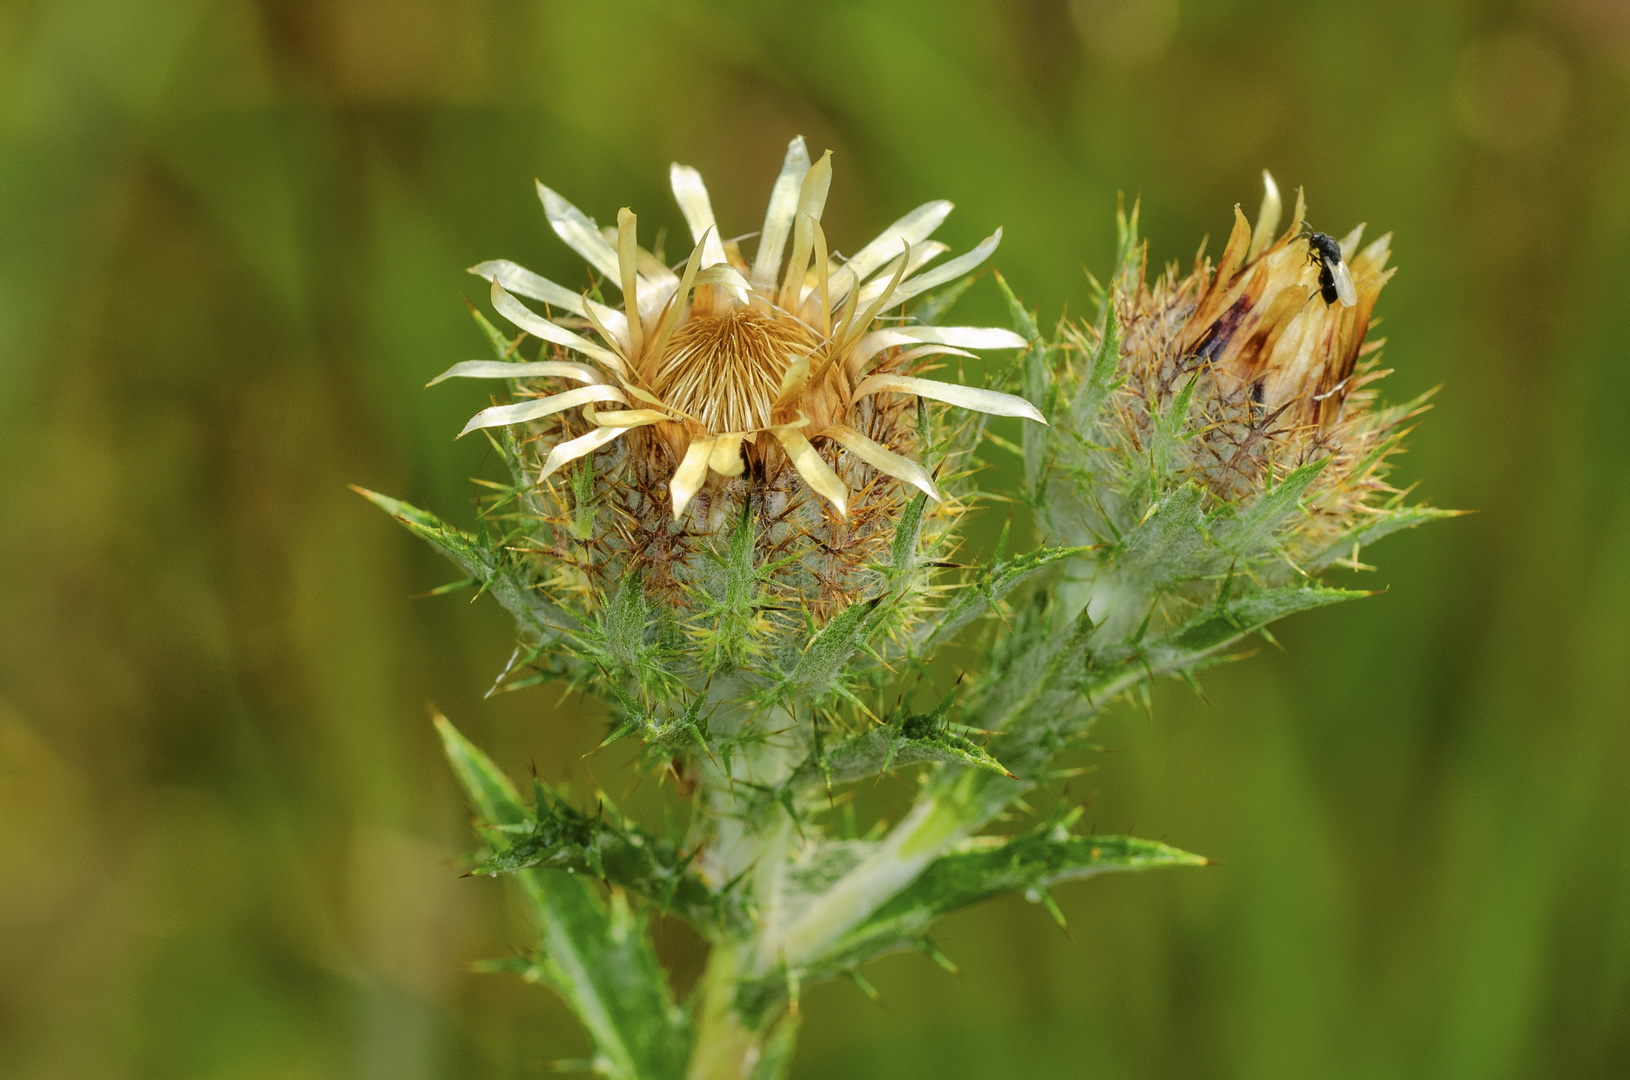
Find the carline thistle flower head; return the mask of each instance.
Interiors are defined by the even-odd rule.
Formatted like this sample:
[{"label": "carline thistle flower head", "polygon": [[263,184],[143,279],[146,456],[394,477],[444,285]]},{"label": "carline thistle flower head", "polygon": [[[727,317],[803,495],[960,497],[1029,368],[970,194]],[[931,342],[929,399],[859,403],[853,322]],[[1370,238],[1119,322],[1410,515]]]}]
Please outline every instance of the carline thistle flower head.
[{"label": "carline thistle flower head", "polygon": [[[719,533],[749,503],[769,529],[767,556],[802,536],[828,558],[820,567],[791,550],[808,602],[858,596],[863,567],[888,540],[889,526],[917,489],[938,502],[947,498],[923,457],[937,442],[912,399],[927,399],[982,413],[1045,420],[1021,397],[922,377],[929,357],[972,356],[968,349],[1020,349],[1026,341],[1005,328],[920,326],[898,314],[906,302],[964,278],[996,250],[1000,229],[967,254],[930,266],[948,247],[929,238],[953,208],[948,201],[929,202],[901,218],[848,259],[830,250],[820,221],[832,175],[830,151],[812,164],[802,137],[792,140],[774,184],[751,263],[733,241],[721,240],[707,189],[695,168],[671,166],[672,189],[695,242],[687,260],[675,270],[639,244],[636,215],[625,207],[605,229],[540,182],[538,192],[553,230],[623,295],[618,307],[562,287],[506,260],[482,263],[471,271],[490,281],[493,309],[520,330],[545,342],[547,355],[531,362],[475,361],[458,364],[440,376],[521,379],[521,400],[481,410],[463,429],[513,428],[533,483],[541,485],[581,458],[596,475],[589,496],[610,505],[611,519],[578,534],[619,551],[618,570],[654,571],[647,585],[685,587],[683,568],[696,539]],[[549,305],[543,315],[522,302],[522,297]]]},{"label": "carline thistle flower head", "polygon": [[[1225,501],[1260,491],[1293,470],[1323,459],[1327,463],[1306,496],[1316,513],[1298,538],[1308,553],[1371,512],[1375,497],[1397,494],[1384,482],[1386,453],[1378,455],[1420,405],[1378,409],[1372,383],[1390,373],[1375,362],[1384,340],[1366,341],[1379,293],[1396,270],[1388,268],[1390,232],[1361,248],[1363,223],[1335,242],[1340,259],[1320,253],[1333,242],[1307,227],[1305,198],[1299,189],[1291,225],[1275,239],[1283,204],[1272,176],[1264,172],[1264,199],[1254,229],[1237,205],[1230,238],[1213,273],[1199,270],[1181,282],[1162,281],[1134,305],[1122,353],[1143,361],[1127,369],[1145,401],[1173,383],[1173,354],[1199,373],[1191,466],[1212,492]],[[1149,330],[1181,312],[1184,316],[1168,354],[1147,336]]]},{"label": "carline thistle flower head", "polygon": [[[1372,383],[1389,373],[1376,362],[1384,340],[1366,340],[1379,293],[1389,279],[1390,233],[1362,247],[1363,224],[1338,240],[1310,231],[1300,190],[1290,226],[1276,236],[1283,209],[1276,183],[1264,172],[1265,195],[1254,227],[1236,205],[1232,232],[1215,267],[1201,255],[1186,275],[1173,266],[1149,281],[1146,248],[1137,238],[1137,209],[1121,218],[1121,258],[1105,298],[1114,314],[1114,366],[1098,373],[1099,405],[1067,477],[1094,476],[1090,500],[1075,479],[1052,484],[1047,515],[1056,535],[1103,544],[1091,593],[1094,612],[1138,607],[1127,597],[1145,596],[1145,608],[1178,620],[1213,593],[1218,579],[1241,575],[1267,586],[1302,580],[1343,559],[1355,567],[1358,547],[1444,512],[1408,506],[1386,478],[1409,421],[1424,409],[1424,398],[1393,407],[1379,404]],[[1169,526],[1162,514],[1192,514],[1204,542],[1181,550],[1140,543]],[[1100,354],[1110,329],[1086,326],[1070,329],[1077,354]],[[1281,512],[1280,504],[1295,511],[1269,528],[1265,514]]]}]

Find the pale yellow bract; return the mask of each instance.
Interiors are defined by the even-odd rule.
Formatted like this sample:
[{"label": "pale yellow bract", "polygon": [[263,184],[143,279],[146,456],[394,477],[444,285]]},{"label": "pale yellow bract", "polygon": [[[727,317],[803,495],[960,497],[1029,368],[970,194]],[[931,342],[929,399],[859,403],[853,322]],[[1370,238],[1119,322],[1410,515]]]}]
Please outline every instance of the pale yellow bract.
[{"label": "pale yellow bract", "polygon": [[[526,422],[575,408],[593,425],[588,434],[558,442],[547,454],[539,480],[638,427],[653,427],[678,463],[668,484],[676,521],[712,473],[733,477],[774,442],[807,485],[845,515],[849,492],[811,440],[823,437],[877,469],[938,499],[941,495],[923,465],[865,436],[854,423],[856,403],[873,394],[907,394],[991,414],[1045,421],[1033,404],[1016,396],[903,374],[901,367],[929,355],[972,355],[967,349],[1022,349],[1028,342],[1004,328],[916,326],[901,319],[873,328],[911,299],[968,275],[997,248],[1000,229],[966,254],[929,268],[948,247],[928,239],[952,209],[948,201],[929,202],[898,220],[849,259],[830,252],[820,222],[832,174],[830,151],[812,164],[802,137],[792,139],[772,192],[751,265],[733,243],[721,242],[707,190],[697,170],[673,164],[671,184],[695,245],[677,274],[637,243],[636,216],[626,208],[604,229],[541,182],[537,188],[553,230],[623,295],[621,309],[597,302],[504,260],[481,263],[471,271],[489,281],[495,311],[520,329],[587,361],[471,362],[456,365],[439,377],[511,378],[558,377],[584,384],[558,393],[481,410],[462,432]],[[517,296],[559,309],[594,340],[530,309]]]}]

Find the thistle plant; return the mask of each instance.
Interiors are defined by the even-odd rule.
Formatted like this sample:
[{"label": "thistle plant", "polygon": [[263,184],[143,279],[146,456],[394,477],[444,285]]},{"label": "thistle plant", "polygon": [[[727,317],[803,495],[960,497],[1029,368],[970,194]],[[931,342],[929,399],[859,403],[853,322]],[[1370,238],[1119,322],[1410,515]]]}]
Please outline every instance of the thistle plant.
[{"label": "thistle plant", "polygon": [[[605,229],[540,184],[547,222],[600,276],[579,293],[502,260],[475,266],[507,331],[475,312],[493,358],[456,364],[442,376],[504,380],[508,394],[465,426],[490,438],[511,479],[484,497],[474,533],[383,495],[363,493],[451,559],[517,620],[520,643],[494,689],[558,682],[603,701],[610,725],[602,743],[638,746],[630,767],[665,782],[664,797],[686,806],[684,829],[655,830],[620,814],[603,794],[582,802],[534,777],[525,794],[443,718],[436,723],[473,809],[481,848],[473,873],[513,877],[536,918],[536,936],[515,958],[486,964],[553,987],[576,1010],[596,1048],[582,1068],[615,1078],[772,1078],[788,1070],[804,986],[842,975],[869,992],[864,965],[883,954],[914,949],[951,968],[927,934],[941,914],[1019,890],[1060,917],[1048,891],[1059,883],[1110,871],[1205,862],[1160,842],[1076,832],[1080,809],[1067,804],[1028,827],[1009,825],[1024,795],[1057,779],[1055,757],[1086,738],[1099,712],[1167,675],[1191,680],[1285,615],[1366,595],[1323,583],[1331,566],[1356,568],[1368,543],[1446,512],[1408,504],[1386,475],[1419,402],[1385,408],[1375,398],[1379,342],[1366,340],[1377,295],[1389,276],[1387,237],[1360,248],[1361,230],[1324,246],[1305,226],[1301,195],[1286,231],[1272,178],[1254,229],[1240,212],[1220,261],[1150,275],[1134,209],[1119,216],[1118,258],[1090,322],[1063,322],[1046,334],[1002,282],[1014,329],[945,325],[945,316],[1001,234],[952,259],[931,237],[951,204],[919,206],[848,259],[829,248],[820,224],[832,166],[792,141],[750,259],[721,234],[700,175],[676,164],[670,178],[694,245],[675,268],[644,246],[631,210]],[[957,528],[985,497],[978,486],[985,446],[1023,459],[1021,488],[1001,495],[1029,509],[1028,541],[1008,523],[989,558],[971,562]],[[676,1000],[645,933],[650,912],[686,919],[711,946],[707,968],[687,1001]],[[861,836],[853,830],[853,789],[893,772],[915,793],[908,810]],[[947,366],[989,349],[987,386],[951,380]],[[986,432],[991,415],[1020,418],[1019,443]],[[960,668],[934,663],[956,641]]]}]

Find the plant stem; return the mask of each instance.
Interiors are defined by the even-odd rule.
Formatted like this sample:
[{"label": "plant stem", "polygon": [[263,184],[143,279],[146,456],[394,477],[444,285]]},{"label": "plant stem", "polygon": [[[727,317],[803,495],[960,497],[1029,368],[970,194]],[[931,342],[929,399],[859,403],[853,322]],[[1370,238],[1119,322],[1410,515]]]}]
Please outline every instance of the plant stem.
[{"label": "plant stem", "polygon": [[723,941],[713,947],[703,979],[696,1022],[696,1040],[686,1080],[779,1080],[790,1064],[800,1018],[796,1011],[776,1010],[761,1018],[757,1028],[747,1025],[736,1006],[741,946]]}]

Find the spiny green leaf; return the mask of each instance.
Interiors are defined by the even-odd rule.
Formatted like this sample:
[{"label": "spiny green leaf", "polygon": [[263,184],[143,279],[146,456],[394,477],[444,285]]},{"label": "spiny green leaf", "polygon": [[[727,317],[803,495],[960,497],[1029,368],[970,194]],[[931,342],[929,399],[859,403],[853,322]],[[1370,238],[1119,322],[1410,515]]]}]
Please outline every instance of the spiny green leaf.
[{"label": "spiny green leaf", "polygon": [[979,769],[1007,777],[1016,779],[1010,771],[980,746],[963,736],[951,731],[942,731],[937,733],[910,740],[928,752],[944,756],[940,760],[949,759]]},{"label": "spiny green leaf", "polygon": [[873,599],[852,604],[822,627],[810,641],[782,686],[783,692],[800,692],[818,699],[829,693],[863,640],[868,626],[868,620],[880,601]]},{"label": "spiny green leaf", "polygon": [[1011,838],[982,837],[967,841],[932,862],[914,882],[876,910],[838,943],[817,970],[805,974],[805,981],[837,974],[882,954],[906,948],[919,948],[929,925],[946,913],[1008,893],[1035,890],[1038,894],[1060,882],[1112,872],[1171,866],[1203,866],[1207,860],[1161,843],[1124,836],[1072,836],[1051,823],[1027,835]]},{"label": "spiny green leaf", "polygon": [[528,815],[513,784],[491,761],[485,754],[464,738],[444,716],[436,714],[433,719],[447,757],[479,818],[489,826],[521,825],[527,821]]},{"label": "spiny green leaf", "polygon": [[429,543],[482,585],[541,645],[558,641],[577,625],[577,620],[562,608],[548,601],[523,575],[523,571],[502,542],[485,542],[446,524],[434,515],[388,496],[353,486],[354,490],[391,515],[412,532]]},{"label": "spiny green leaf", "polygon": [[784,1080],[790,1071],[802,1015],[794,1010],[776,1020],[762,1041],[759,1055],[745,1080]]},{"label": "spiny green leaf", "polygon": [[595,746],[595,751],[600,750],[638,732],[642,725],[642,718],[635,716],[631,716],[616,724],[613,728],[601,742]]},{"label": "spiny green leaf", "polygon": [[650,615],[644,593],[642,574],[634,568],[623,575],[604,612],[602,627],[606,651],[618,663],[630,668],[639,663],[645,652],[645,634]]},{"label": "spiny green leaf", "polygon": [[1276,531],[1298,509],[1301,496],[1328,464],[1329,458],[1323,458],[1295,469],[1277,485],[1259,496],[1230,520],[1218,524],[1213,530],[1217,546],[1221,551],[1244,557],[1262,554],[1269,546]]},{"label": "spiny green leaf", "polygon": [[479,875],[495,875],[537,868],[577,874],[588,873],[651,900],[663,910],[686,917],[704,928],[718,924],[720,909],[717,898],[701,880],[688,872],[689,862],[674,845],[623,819],[607,806],[592,817],[576,809],[540,785],[529,820],[504,833],[517,838],[494,853],[471,873]]},{"label": "spiny green leaf", "polygon": [[696,591],[703,604],[692,620],[693,639],[704,646],[697,651],[702,670],[713,675],[728,673],[746,666],[761,651],[766,631],[760,612],[765,603],[767,583],[789,560],[761,564],[758,556],[756,527],[750,504],[745,502],[737,522],[727,537],[722,551],[712,547],[703,551],[707,566]]},{"label": "spiny green leaf", "polygon": [[1000,601],[1018,586],[1051,566],[1095,550],[1090,546],[1070,546],[1066,547],[1042,547],[1004,562],[994,560],[971,581],[958,587],[950,604],[935,617],[923,639],[922,650],[924,655],[948,640],[979,616],[995,609]]},{"label": "spiny green leaf", "polygon": [[1011,776],[1005,766],[982,747],[956,732],[946,729],[907,735],[896,724],[875,726],[850,736],[815,754],[798,769],[792,783],[813,788],[821,783],[842,784],[874,777],[887,770],[925,763],[966,765],[1002,776]]},{"label": "spiny green leaf", "polygon": [[1070,428],[1083,439],[1088,439],[1104,402],[1117,384],[1116,377],[1120,355],[1119,315],[1116,303],[1111,296],[1105,315],[1103,330],[1098,347],[1092,356],[1070,408],[1069,419]]},{"label": "spiny green leaf", "polygon": [[483,315],[481,311],[470,303],[469,310],[492,348],[497,359],[503,361],[511,360],[514,350],[524,336],[519,334],[514,340],[508,338]]},{"label": "spiny green leaf", "polygon": [[1165,494],[1135,527],[1123,534],[1119,542],[1107,552],[1104,561],[1114,563],[1118,573],[1134,578],[1141,584],[1154,587],[1191,576],[1194,570],[1189,561],[1194,553],[1206,545],[1207,539],[1202,511],[1203,493],[1195,484],[1187,483]]},{"label": "spiny green leaf", "polygon": [[927,493],[918,493],[907,505],[896,525],[891,547],[891,560],[889,574],[900,582],[916,567],[918,547],[920,543],[924,513],[928,499]]},{"label": "spiny green leaf", "polygon": [[730,535],[725,564],[725,593],[722,606],[734,613],[747,612],[756,600],[760,579],[756,548],[756,530],[750,502],[745,501],[740,519]]},{"label": "spiny green leaf", "polygon": [[922,909],[942,914],[1009,891],[1049,887],[1057,883],[1107,872],[1170,866],[1204,866],[1207,860],[1161,843],[1127,836],[1083,836],[1059,835],[1052,829],[1008,840],[978,838],[935,861],[915,883],[877,911],[869,922],[877,925]]},{"label": "spiny green leaf", "polygon": [[527,871],[546,885],[542,905],[549,915],[540,919],[541,940],[536,962],[541,978],[565,997],[593,1038],[605,1075],[623,1080],[682,1080],[693,1039],[685,1015],[671,999],[666,976],[648,942],[644,918],[631,915],[619,894],[614,893],[610,913],[583,876],[555,872]]},{"label": "spiny green leaf", "polygon": [[1039,331],[1034,317],[1016,296],[1000,272],[994,272],[994,277],[1003,296],[1008,305],[1015,331],[1028,341],[1033,342],[1039,338]]},{"label": "spiny green leaf", "polygon": [[1199,379],[1191,376],[1174,397],[1169,407],[1154,418],[1148,442],[1149,467],[1150,471],[1148,495],[1152,498],[1158,496],[1172,475],[1174,464],[1182,460],[1181,447],[1193,434],[1188,422],[1188,416]]},{"label": "spiny green leaf", "polygon": [[1313,586],[1306,586],[1252,591],[1237,599],[1214,606],[1192,619],[1169,639],[1177,648],[1198,654],[1203,653],[1288,615],[1370,595],[1366,592]]},{"label": "spiny green leaf", "polygon": [[[594,489],[595,477],[594,454],[591,452],[578,462],[571,474],[572,514],[569,528],[573,539],[584,543],[593,537],[595,529],[595,517],[598,507]],[[512,467],[512,472],[518,471]]]},{"label": "spiny green leaf", "polygon": [[[618,1080],[682,1080],[692,1040],[685,1016],[673,1001],[663,972],[647,939],[643,920],[632,915],[620,894],[614,892],[610,907],[600,900],[586,874],[528,868],[516,874],[539,926],[539,948],[527,972],[553,988],[567,1000],[594,1039],[605,1074]],[[522,805],[513,785],[480,750],[461,736],[445,718],[437,716],[436,724],[449,758],[479,817],[489,826],[485,840],[491,846],[493,836],[536,819]]]},{"label": "spiny green leaf", "polygon": [[1304,587],[1261,590],[1248,593],[1229,605],[1230,614],[1246,629],[1255,629],[1294,613],[1373,595],[1366,591],[1310,586]]},{"label": "spiny green leaf", "polygon": [[956,687],[927,714],[904,714],[896,726],[898,737],[890,750],[891,760],[901,744],[918,747],[929,753],[937,753],[947,759],[1014,779],[1013,774],[980,746],[952,729],[948,716],[956,697]]},{"label": "spiny green leaf", "polygon": [[1322,569],[1393,533],[1429,522],[1465,515],[1465,511],[1443,509],[1426,506],[1409,506],[1390,510],[1366,521],[1350,530],[1310,561],[1310,569]]},{"label": "spiny green leaf", "polygon": [[1129,216],[1125,209],[1123,200],[1117,206],[1117,249],[1115,261],[1115,272],[1117,279],[1122,279],[1129,285],[1141,279],[1142,259],[1139,247],[1138,225],[1141,200],[1135,200]]},{"label": "spiny green leaf", "polygon": [[[1046,413],[1051,411],[1051,379],[1053,360],[1053,350],[1040,334],[1033,314],[1024,307],[999,272],[993,274],[1008,304],[1015,330],[1030,343],[1022,356],[1022,395]],[[1040,424],[1024,424],[1021,429],[1022,452],[1027,489],[1033,500],[1041,495],[1051,428]]]}]

